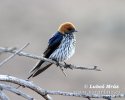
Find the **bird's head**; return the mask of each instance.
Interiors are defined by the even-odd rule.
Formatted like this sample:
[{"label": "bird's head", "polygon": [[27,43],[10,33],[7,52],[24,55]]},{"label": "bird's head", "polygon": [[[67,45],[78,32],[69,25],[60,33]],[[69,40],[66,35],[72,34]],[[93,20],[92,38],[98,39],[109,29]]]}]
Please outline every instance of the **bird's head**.
[{"label": "bird's head", "polygon": [[70,22],[64,22],[66,23],[62,23],[59,27],[58,31],[62,33],[63,34],[67,34],[75,32],[77,32],[74,25]]}]

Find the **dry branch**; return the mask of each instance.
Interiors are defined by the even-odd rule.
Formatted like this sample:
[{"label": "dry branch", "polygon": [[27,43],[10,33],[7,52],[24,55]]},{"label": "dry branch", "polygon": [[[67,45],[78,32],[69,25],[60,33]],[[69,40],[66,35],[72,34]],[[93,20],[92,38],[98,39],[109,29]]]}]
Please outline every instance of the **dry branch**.
[{"label": "dry branch", "polygon": [[18,95],[23,97],[28,100],[36,100],[34,98],[19,90],[11,86],[3,84],[0,84],[0,88],[3,88],[1,89],[6,90],[14,93]]},{"label": "dry branch", "polygon": [[7,96],[4,94],[2,90],[4,89],[1,87],[0,88],[0,100],[9,100]]},{"label": "dry branch", "polygon": [[[50,59],[49,59],[39,56],[26,52],[18,52],[20,53],[16,53],[18,54],[16,55],[23,56],[35,59],[42,60],[52,63],[56,65],[57,65],[57,62]],[[97,66],[95,66],[91,68],[84,67],[80,66],[76,66],[71,64],[67,64],[63,63],[65,64],[59,63],[58,62],[58,66],[65,68],[74,69],[86,70],[90,70],[101,71],[100,68],[99,70]],[[0,52],[7,52],[11,53],[15,53],[19,50],[11,49],[13,48],[8,48],[0,47]]]},{"label": "dry branch", "polygon": [[24,86],[36,92],[46,99],[47,100],[51,100],[49,96],[49,99],[47,96],[47,98],[45,97],[49,94],[52,95],[56,95],[71,96],[78,97],[90,99],[93,98],[98,98],[101,99],[99,98],[110,100],[113,98],[125,98],[125,94],[110,95],[106,95],[92,94],[86,94],[81,91],[82,92],[70,92],[56,91],[47,90],[43,89],[29,81],[24,80],[16,78],[16,77],[5,75],[0,75],[0,81],[10,82],[16,84]]},{"label": "dry branch", "polygon": [[[1,66],[6,63],[15,56],[17,55],[15,54],[18,54],[20,52],[30,44],[28,42],[27,44],[22,47],[22,48],[18,50],[10,56],[0,63],[0,67]],[[11,48],[11,50],[12,50],[12,49]]]},{"label": "dry branch", "polygon": [[44,98],[46,99],[44,100],[52,100],[50,96],[45,92],[44,93],[45,90],[40,88],[39,86],[33,84],[32,82],[20,79],[12,76],[6,75],[0,75],[0,81],[10,82],[16,84],[26,87],[34,91],[40,95]]}]

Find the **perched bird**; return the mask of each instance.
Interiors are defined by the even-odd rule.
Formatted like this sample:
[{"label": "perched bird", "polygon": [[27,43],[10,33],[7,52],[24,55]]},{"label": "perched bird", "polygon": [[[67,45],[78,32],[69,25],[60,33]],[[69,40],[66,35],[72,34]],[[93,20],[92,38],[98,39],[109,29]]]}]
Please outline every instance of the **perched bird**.
[{"label": "perched bird", "polygon": [[[44,53],[43,53],[45,58],[48,58],[54,60],[58,62],[62,62],[68,59],[74,54],[75,50],[75,43],[76,41],[74,32],[77,32],[74,25],[70,22],[64,22],[66,23],[62,23],[59,27],[57,32],[49,39],[48,46]],[[28,79],[32,77],[34,77],[41,73],[51,66],[52,64],[52,63],[41,60],[42,61],[38,62],[36,66],[30,71],[31,75],[28,78]]]}]

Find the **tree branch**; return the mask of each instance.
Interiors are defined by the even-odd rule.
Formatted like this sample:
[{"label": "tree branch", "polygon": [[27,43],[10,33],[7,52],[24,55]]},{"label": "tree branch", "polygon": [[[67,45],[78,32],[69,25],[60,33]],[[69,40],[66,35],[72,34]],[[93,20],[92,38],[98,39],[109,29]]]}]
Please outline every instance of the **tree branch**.
[{"label": "tree branch", "polygon": [[[20,52],[30,44],[28,43],[26,44],[22,47],[22,48],[18,50],[10,56],[0,63],[0,67],[1,66],[6,63],[15,56],[17,55],[15,54],[18,54]],[[12,50],[12,49],[11,48],[11,50]]]},{"label": "tree branch", "polygon": [[17,78],[12,76],[6,75],[0,75],[0,81],[10,82],[16,84],[26,87],[34,91],[40,95],[46,100],[52,100],[52,99],[48,94],[44,92],[45,90],[40,88],[39,86],[33,84],[32,82],[20,79]]},{"label": "tree branch", "polygon": [[15,88],[11,86],[3,84],[0,84],[0,87],[3,89],[7,90],[16,94],[23,97],[28,100],[36,100],[34,98],[26,94]]},{"label": "tree branch", "polygon": [[2,87],[0,87],[0,100],[9,100],[7,96],[2,92]]},{"label": "tree branch", "polygon": [[[56,65],[57,65],[57,62],[50,59],[49,59],[39,56],[26,52],[18,52],[20,53],[16,53],[18,54],[16,55],[23,56],[35,59],[42,60],[52,63]],[[65,68],[74,69],[87,70],[91,70],[100,71],[102,70],[97,68],[99,67],[95,66],[91,68],[90,68],[79,66],[74,65],[70,64],[66,64],[58,63],[58,66]],[[0,47],[0,51],[3,52],[15,53],[19,50],[11,49],[13,48],[8,48]]]},{"label": "tree branch", "polygon": [[86,98],[90,100],[92,98],[98,98],[101,99],[99,98],[110,100],[113,98],[125,98],[125,94],[110,95],[104,95],[100,94],[102,95],[94,94],[86,94],[81,91],[82,92],[69,92],[59,91],[55,91],[47,90],[43,89],[29,81],[24,80],[16,78],[16,77],[5,75],[0,75],[0,81],[10,82],[16,84],[27,87],[28,88],[36,92],[46,99],[47,100],[51,100],[51,98],[46,96],[49,94],[52,95],[59,95],[68,96],[72,96],[77,97]]}]

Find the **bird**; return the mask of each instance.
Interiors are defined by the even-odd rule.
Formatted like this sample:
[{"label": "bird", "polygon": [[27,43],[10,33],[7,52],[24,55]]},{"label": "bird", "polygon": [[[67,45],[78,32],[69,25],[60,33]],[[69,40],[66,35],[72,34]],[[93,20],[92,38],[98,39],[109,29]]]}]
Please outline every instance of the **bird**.
[{"label": "bird", "polygon": [[[67,60],[71,57],[72,57],[75,52],[75,47],[76,41],[75,34],[73,33],[77,32],[77,31],[73,23],[69,22],[65,22],[61,24],[58,29],[56,33],[49,39],[47,48],[46,49],[44,53],[43,52],[43,57],[51,59],[57,62],[62,62]],[[38,62],[35,67],[32,68],[30,72],[32,74],[26,79],[30,79],[32,76],[32,78],[38,75],[43,72],[52,65],[52,63],[44,61],[45,60],[42,60]]]}]

